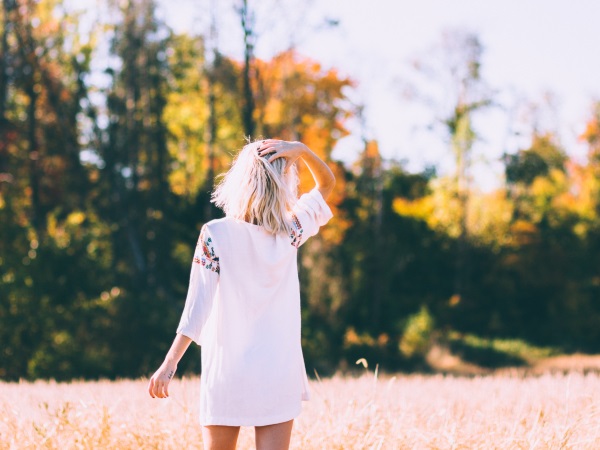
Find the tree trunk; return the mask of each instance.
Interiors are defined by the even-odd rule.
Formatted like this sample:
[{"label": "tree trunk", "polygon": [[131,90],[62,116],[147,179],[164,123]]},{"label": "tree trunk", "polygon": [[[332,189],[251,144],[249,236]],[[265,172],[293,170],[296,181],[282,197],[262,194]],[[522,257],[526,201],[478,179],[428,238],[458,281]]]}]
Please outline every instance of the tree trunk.
[{"label": "tree trunk", "polygon": [[451,129],[456,165],[456,196],[458,201],[459,223],[459,235],[457,240],[455,269],[454,290],[454,295],[458,296],[459,301],[464,298],[468,283],[468,263],[469,259],[468,248],[468,242],[469,238],[468,229],[468,212],[469,194],[468,169],[470,166],[470,157],[472,145],[472,131],[470,123],[469,107],[460,102],[455,111],[455,115],[451,120],[452,125]]},{"label": "tree trunk", "polygon": [[36,111],[37,95],[35,91],[35,87],[32,76],[32,82],[27,90],[27,94],[29,101],[28,110],[28,144],[29,166],[29,177],[31,192],[32,209],[31,216],[31,222],[39,237],[43,235],[44,222],[43,212],[41,206],[39,187],[39,165],[38,161],[40,157],[38,146],[36,133],[37,129]]},{"label": "tree trunk", "polygon": [[[214,66],[209,69],[208,82],[208,98],[209,114],[208,121],[206,125],[206,155],[208,163],[206,178],[203,191],[208,192],[212,191],[215,175],[215,151],[217,131],[216,105],[215,90],[214,88],[215,78],[213,73],[215,69]],[[210,201],[206,201],[204,207],[204,220],[209,222],[213,217],[213,206]]]},{"label": "tree trunk", "polygon": [[[215,85],[217,80],[216,73],[221,62],[221,57],[217,48],[216,6],[214,2],[211,2],[211,22],[208,45],[209,46],[206,59],[207,65],[205,69],[206,77],[208,85],[208,99],[209,115],[205,130],[206,154],[208,163],[206,179],[204,185],[204,191],[208,193],[212,191],[215,175],[215,149],[218,129],[216,107]],[[206,201],[204,207],[204,220],[208,221],[212,219],[214,209],[211,201]]]},{"label": "tree trunk", "polygon": [[31,24],[21,14],[11,23],[15,28],[15,34],[22,64],[18,71],[18,75],[22,77],[23,90],[29,101],[27,108],[27,148],[29,160],[29,187],[31,191],[31,223],[38,234],[40,242],[45,226],[45,219],[40,197],[39,178],[39,160],[41,156],[37,139],[37,120],[36,116],[38,95],[36,91],[36,73],[38,69],[34,64],[38,61],[31,56],[35,54],[35,43],[32,35]]},{"label": "tree trunk", "polygon": [[10,7],[9,0],[2,0],[2,14],[3,18],[2,29],[2,35],[0,38],[0,135],[1,137],[5,126],[5,118],[7,94],[8,82],[7,72],[8,54],[9,53],[8,46],[8,31],[10,23],[9,18]]},{"label": "tree trunk", "polygon": [[2,34],[0,38],[0,192],[3,192],[5,188],[5,182],[11,181],[11,175],[9,175],[8,144],[8,140],[7,133],[9,124],[6,115],[6,107],[8,87],[8,82],[7,69],[9,49],[8,44],[9,13],[10,9],[9,0],[2,0]]},{"label": "tree trunk", "polygon": [[254,96],[251,84],[251,76],[253,57],[253,52],[254,46],[252,41],[254,37],[253,24],[253,19],[249,9],[247,0],[243,0],[240,10],[241,23],[244,35],[244,55],[243,82],[243,101],[242,120],[244,128],[244,132],[247,137],[253,137],[256,126],[254,119],[254,111],[255,107],[254,100]]}]

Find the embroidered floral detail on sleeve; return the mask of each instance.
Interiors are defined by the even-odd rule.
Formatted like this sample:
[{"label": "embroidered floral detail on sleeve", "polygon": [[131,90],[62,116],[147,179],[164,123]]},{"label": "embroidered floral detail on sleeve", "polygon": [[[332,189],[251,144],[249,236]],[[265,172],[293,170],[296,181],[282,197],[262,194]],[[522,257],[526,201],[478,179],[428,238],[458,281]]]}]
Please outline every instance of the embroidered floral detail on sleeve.
[{"label": "embroidered floral detail on sleeve", "polygon": [[292,217],[292,225],[290,236],[291,241],[292,239],[291,245],[297,248],[301,245],[303,229],[299,220],[295,214]]},{"label": "embroidered floral detail on sleeve", "polygon": [[200,264],[207,269],[220,274],[220,266],[219,257],[215,254],[213,242],[211,237],[206,237],[205,234],[204,228],[203,228],[198,241],[197,246],[201,246],[202,250],[200,258],[196,256],[194,259],[194,263]]}]

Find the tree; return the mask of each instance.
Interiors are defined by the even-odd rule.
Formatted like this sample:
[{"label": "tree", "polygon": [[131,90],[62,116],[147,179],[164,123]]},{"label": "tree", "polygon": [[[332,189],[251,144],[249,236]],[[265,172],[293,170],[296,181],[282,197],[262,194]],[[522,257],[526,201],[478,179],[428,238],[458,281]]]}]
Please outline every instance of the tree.
[{"label": "tree", "polygon": [[[61,360],[64,376],[104,367],[97,357],[103,345],[89,338],[103,325],[89,322],[90,315],[102,311],[88,300],[99,292],[98,285],[103,282],[101,261],[103,252],[97,245],[101,229],[95,229],[86,207],[90,186],[85,168],[80,160],[79,118],[88,94],[83,81],[89,71],[91,43],[67,36],[68,30],[77,20],[76,15],[66,13],[56,0],[40,1],[26,1],[18,5],[10,1],[3,2],[2,78],[1,157],[2,187],[0,193],[0,214],[2,225],[2,265],[6,265],[7,278],[0,285],[0,318],[4,344],[3,359],[9,363],[0,369],[0,373],[9,378],[44,375]],[[90,357],[81,359],[78,369],[74,369],[74,361],[86,348]],[[93,253],[100,257],[93,271],[88,272]],[[70,314],[80,314],[76,327],[69,321]],[[79,258],[78,265],[66,265],[74,254]],[[86,275],[96,274],[92,280]]]},{"label": "tree", "polygon": [[256,125],[254,114],[255,106],[254,94],[252,88],[252,75],[255,69],[253,68],[254,56],[254,48],[256,36],[255,33],[255,21],[254,14],[248,4],[248,0],[241,0],[238,10],[244,38],[244,63],[242,73],[242,92],[243,106],[241,110],[245,136],[254,137]]},{"label": "tree", "polygon": [[147,330],[155,327],[157,339],[161,337],[160,316],[167,317],[175,312],[173,280],[179,278],[176,269],[170,262],[174,239],[174,234],[169,219],[174,213],[174,200],[169,183],[169,172],[173,160],[168,147],[168,127],[165,121],[165,110],[168,103],[168,80],[170,73],[168,54],[170,31],[155,15],[156,6],[154,0],[130,0],[113,7],[117,20],[113,27],[113,37],[111,43],[111,65],[106,69],[112,80],[106,92],[106,110],[97,113],[108,119],[107,127],[98,129],[99,156],[103,163],[99,171],[98,192],[95,205],[103,220],[111,225],[112,262],[116,285],[124,291],[116,320],[128,326],[118,326],[111,337],[115,345],[131,347],[115,359],[116,370],[127,371],[136,366],[141,370],[152,365],[146,354],[132,360],[131,355],[148,337]]},{"label": "tree", "polygon": [[531,147],[511,155],[505,155],[505,169],[507,188],[507,192],[514,203],[514,220],[522,219],[531,220],[533,213],[530,209],[529,216],[526,211],[531,204],[531,193],[534,182],[550,177],[556,171],[566,175],[566,165],[567,157],[564,151],[558,144],[551,133],[540,135],[534,134]]},{"label": "tree", "polygon": [[453,194],[456,200],[452,206],[456,210],[459,232],[457,240],[454,295],[459,299],[465,296],[469,277],[468,263],[469,257],[467,252],[469,235],[468,223],[470,187],[470,171],[473,155],[473,146],[478,136],[473,125],[474,117],[493,104],[493,93],[481,76],[481,64],[483,47],[477,35],[463,31],[455,30],[444,32],[441,43],[433,49],[428,58],[415,61],[414,66],[419,75],[416,84],[417,96],[433,110],[437,120],[430,127],[439,129],[447,141],[454,156],[455,169]]}]

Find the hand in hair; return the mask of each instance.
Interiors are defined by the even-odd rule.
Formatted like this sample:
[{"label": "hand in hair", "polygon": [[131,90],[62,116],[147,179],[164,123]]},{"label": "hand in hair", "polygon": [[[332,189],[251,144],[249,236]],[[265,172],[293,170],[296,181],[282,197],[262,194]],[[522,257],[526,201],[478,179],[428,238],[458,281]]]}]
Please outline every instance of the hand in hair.
[{"label": "hand in hair", "polygon": [[268,162],[270,163],[279,158],[286,158],[286,167],[290,167],[300,156],[301,158],[305,145],[299,142],[286,141],[271,139],[267,140],[264,140],[259,144],[258,151],[259,156],[263,157],[268,157]]},{"label": "hand in hair", "polygon": [[323,161],[303,143],[296,141],[285,141],[272,139],[268,139],[261,142],[258,147],[258,152],[259,156],[271,155],[267,161],[271,162],[278,158],[286,158],[286,167],[288,168],[300,158],[306,163],[315,181],[317,188],[325,200],[329,196],[335,184],[335,178],[327,164]]}]

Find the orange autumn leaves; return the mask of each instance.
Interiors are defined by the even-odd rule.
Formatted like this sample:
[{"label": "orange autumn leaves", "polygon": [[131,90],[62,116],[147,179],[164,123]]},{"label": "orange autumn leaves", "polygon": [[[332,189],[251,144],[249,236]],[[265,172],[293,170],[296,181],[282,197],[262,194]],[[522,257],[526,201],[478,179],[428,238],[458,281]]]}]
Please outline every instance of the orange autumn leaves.
[{"label": "orange autumn leaves", "polygon": [[[346,97],[344,90],[353,86],[353,82],[348,78],[343,77],[334,69],[325,69],[318,63],[308,58],[301,57],[295,52],[290,50],[280,54],[269,61],[255,60],[257,76],[253,79],[256,105],[255,116],[258,134],[267,137],[291,140],[299,140],[303,142],[329,164],[336,177],[336,186],[328,201],[334,211],[334,218],[323,231],[324,240],[333,243],[338,243],[342,240],[343,234],[350,224],[338,207],[344,199],[345,185],[343,168],[331,161],[331,153],[338,140],[348,134],[345,123],[353,113],[352,107]],[[301,190],[306,191],[312,184],[312,178],[308,170],[301,165],[300,170]]]},{"label": "orange autumn leaves", "polygon": [[[345,89],[353,87],[353,81],[339,74],[337,70],[324,68],[316,61],[299,56],[295,51],[291,50],[279,54],[270,60],[254,59],[251,81],[255,107],[253,115],[256,127],[255,139],[262,137],[302,141],[329,164],[336,177],[336,187],[328,201],[332,207],[335,217],[324,232],[325,240],[332,243],[340,243],[349,224],[339,207],[344,198],[344,168],[331,160],[331,153],[338,140],[348,134],[345,123],[354,113],[354,109],[346,97]],[[236,151],[244,144],[241,120],[237,112],[241,86],[243,63],[222,56],[217,65],[204,68],[206,74],[198,73],[194,59],[202,59],[201,54],[190,39],[180,37],[172,41],[172,54],[179,61],[173,81],[175,89],[170,93],[164,116],[170,135],[169,149],[176,162],[170,175],[171,190],[178,195],[195,196],[207,180],[208,162],[208,146],[204,132],[209,125],[208,90],[204,76],[214,70],[213,89],[218,98],[215,122],[217,138],[212,150],[216,174],[225,170]],[[312,178],[308,170],[300,163],[301,193],[311,188]]]}]

